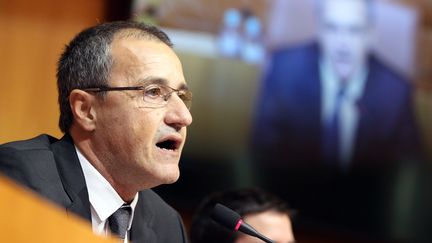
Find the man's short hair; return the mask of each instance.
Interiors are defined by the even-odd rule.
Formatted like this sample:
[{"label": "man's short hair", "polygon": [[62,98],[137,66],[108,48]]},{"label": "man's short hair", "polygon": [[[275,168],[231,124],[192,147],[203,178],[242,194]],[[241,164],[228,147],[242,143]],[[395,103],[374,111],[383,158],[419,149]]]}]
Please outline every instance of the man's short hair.
[{"label": "man's short hair", "polygon": [[215,205],[218,203],[222,204],[235,211],[243,217],[248,215],[271,211],[277,212],[282,214],[286,214],[290,219],[292,215],[291,211],[287,203],[274,195],[257,188],[248,188],[244,189],[223,191],[212,194],[204,199],[199,206],[192,219],[190,235],[191,243],[210,243],[225,242],[229,243],[234,242],[238,239],[239,235],[218,224],[211,219],[210,215]]},{"label": "man's short hair", "polygon": [[172,44],[168,36],[162,31],[156,27],[142,23],[130,21],[118,21],[114,22],[104,23],[84,30],[77,35],[66,47],[59,60],[57,70],[58,99],[60,110],[59,126],[62,132],[68,132],[73,122],[73,115],[70,107],[69,98],[70,92],[74,89],[83,89],[93,87],[107,86],[107,81],[111,73],[113,62],[110,52],[112,40],[119,34],[119,38],[134,38],[154,40],[162,42],[171,47]]}]

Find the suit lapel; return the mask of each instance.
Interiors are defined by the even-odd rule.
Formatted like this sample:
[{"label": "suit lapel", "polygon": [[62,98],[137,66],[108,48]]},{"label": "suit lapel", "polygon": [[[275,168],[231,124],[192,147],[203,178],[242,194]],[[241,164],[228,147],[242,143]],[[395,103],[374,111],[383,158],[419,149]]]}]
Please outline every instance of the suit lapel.
[{"label": "suit lapel", "polygon": [[306,95],[303,96],[302,104],[308,105],[305,109],[305,113],[309,116],[306,121],[311,123],[307,126],[311,128],[309,132],[311,134],[309,139],[307,142],[310,151],[314,151],[315,155],[314,160],[319,161],[321,154],[322,121],[321,115],[322,105],[321,99],[322,95],[321,92],[322,90],[321,77],[319,65],[319,50],[318,46],[314,45],[311,54],[312,58],[310,60],[312,69],[308,72],[308,77],[305,81],[304,87]]},{"label": "suit lapel", "polygon": [[72,138],[67,133],[62,139],[52,145],[52,149],[63,186],[71,201],[71,205],[65,205],[68,212],[71,212],[91,221],[90,204],[84,177],[75,149]]},{"label": "suit lapel", "polygon": [[383,94],[376,93],[377,87],[377,80],[375,70],[373,65],[369,65],[369,73],[366,82],[362,97],[358,100],[357,105],[359,116],[358,127],[356,133],[356,137],[354,147],[355,148],[353,156],[354,161],[360,159],[360,155],[364,154],[365,147],[369,147],[374,145],[370,144],[371,138],[376,134],[376,130],[379,125],[376,120],[373,119],[374,115],[374,110],[377,103],[376,98]]}]

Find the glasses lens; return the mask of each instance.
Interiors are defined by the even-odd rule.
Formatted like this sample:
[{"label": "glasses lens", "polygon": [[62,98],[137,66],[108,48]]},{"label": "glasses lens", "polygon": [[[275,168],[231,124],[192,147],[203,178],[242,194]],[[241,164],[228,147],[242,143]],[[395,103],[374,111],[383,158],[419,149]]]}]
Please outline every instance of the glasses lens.
[{"label": "glasses lens", "polygon": [[144,88],[143,93],[143,99],[147,107],[161,107],[166,105],[169,99],[173,93],[176,93],[179,97],[184,103],[188,109],[190,109],[192,100],[192,92],[186,89],[182,90],[177,90],[165,85],[158,85],[154,84],[148,86]]},{"label": "glasses lens", "polygon": [[180,90],[179,92],[178,90],[178,95],[180,98],[184,103],[188,109],[190,109],[192,104],[192,92],[189,90]]}]

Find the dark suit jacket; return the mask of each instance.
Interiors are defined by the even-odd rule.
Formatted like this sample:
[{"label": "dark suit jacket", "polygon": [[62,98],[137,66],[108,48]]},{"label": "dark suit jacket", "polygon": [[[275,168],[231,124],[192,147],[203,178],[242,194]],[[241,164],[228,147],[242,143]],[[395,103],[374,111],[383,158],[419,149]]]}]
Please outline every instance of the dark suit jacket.
[{"label": "dark suit jacket", "polygon": [[[318,165],[323,165],[321,157],[321,89],[319,67],[319,48],[315,43],[297,48],[278,50],[273,55],[263,82],[258,104],[253,135],[253,152],[262,162],[267,163],[302,166],[310,166],[312,162]],[[358,107],[360,114],[357,130],[352,164],[357,165],[380,165],[418,155],[419,145],[417,131],[413,113],[412,93],[410,84],[373,57],[369,58],[369,71],[363,95],[358,102]]]},{"label": "dark suit jacket", "polygon": [[[5,144],[0,146],[0,171],[52,201],[65,208],[68,213],[73,213],[91,221],[90,203],[84,177],[72,140],[70,136],[66,135],[60,140],[47,135],[41,135],[33,139]],[[133,242],[137,243],[166,242],[164,243],[188,242],[182,221],[178,213],[161,199],[158,195],[151,190],[139,191],[139,200],[136,207],[130,235]]]}]

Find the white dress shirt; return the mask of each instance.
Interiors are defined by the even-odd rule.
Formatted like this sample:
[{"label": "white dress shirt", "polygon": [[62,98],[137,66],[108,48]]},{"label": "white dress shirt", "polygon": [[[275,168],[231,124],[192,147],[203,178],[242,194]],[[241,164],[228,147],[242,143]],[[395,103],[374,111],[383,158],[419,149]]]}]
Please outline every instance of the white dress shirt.
[{"label": "white dress shirt", "polygon": [[[353,152],[355,147],[356,133],[360,116],[358,102],[363,94],[368,72],[365,68],[357,72],[350,80],[347,80],[344,94],[342,100],[339,116],[339,139],[340,143],[339,158],[341,162],[341,167],[345,169],[349,167],[349,163],[352,158]],[[337,78],[329,64],[322,60],[320,63],[321,97],[321,115],[322,127],[329,123],[335,111],[334,109],[338,91],[341,87],[341,83]]]},{"label": "white dress shirt", "polygon": [[[75,145],[75,147],[83,172],[89,196],[89,200],[91,205],[91,210],[92,228],[94,233],[105,236],[109,234],[108,218],[125,203],[112,186],[83,155]],[[125,243],[129,243],[129,234],[133,218],[135,208],[138,201],[138,192],[130,204],[132,212],[124,242]]]}]

